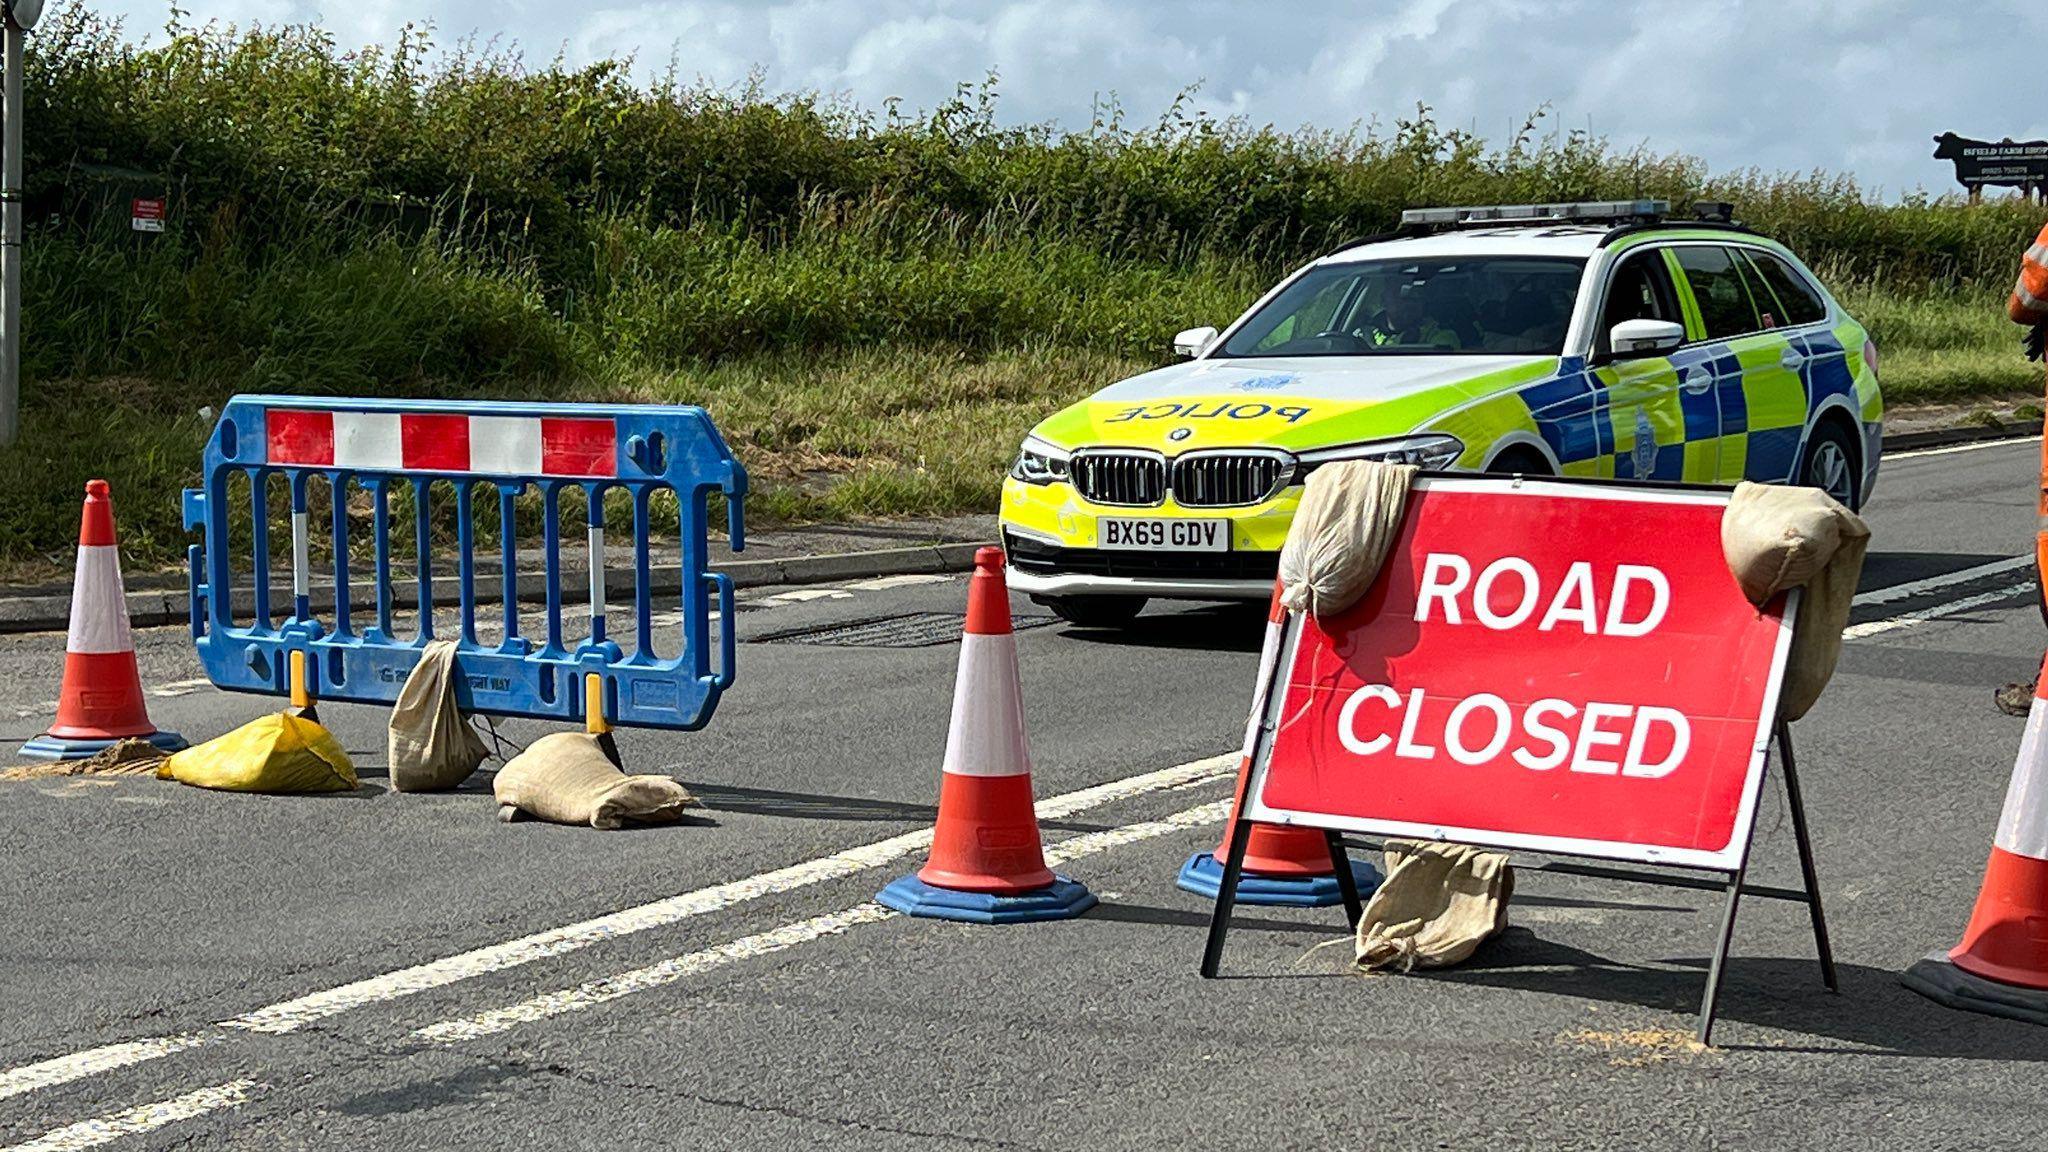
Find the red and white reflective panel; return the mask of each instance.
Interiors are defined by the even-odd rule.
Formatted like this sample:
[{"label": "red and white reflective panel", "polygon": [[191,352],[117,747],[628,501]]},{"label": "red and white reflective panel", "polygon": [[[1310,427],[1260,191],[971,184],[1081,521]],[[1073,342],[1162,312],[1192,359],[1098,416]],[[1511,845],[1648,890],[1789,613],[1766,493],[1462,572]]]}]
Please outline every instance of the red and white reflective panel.
[{"label": "red and white reflective panel", "polygon": [[[2037,695],[2032,706],[1994,839],[1995,847],[2009,853],[2048,862],[2048,701]],[[2036,690],[2048,690],[2048,683],[2042,683]]]},{"label": "red and white reflective panel", "polygon": [[948,774],[984,777],[1025,776],[1030,772],[1014,635],[1007,633],[992,635],[969,632],[963,635],[943,771]]},{"label": "red and white reflective panel", "polygon": [[1364,600],[1334,620],[1290,620],[1250,809],[1250,819],[1697,867],[1733,868],[1745,854],[1791,631],[1781,604],[1761,613],[1743,597],[1723,558],[1719,533],[1726,496],[1560,484],[1425,479],[1412,493],[1401,535]]},{"label": "red and white reflective panel", "polygon": [[134,650],[116,545],[82,545],[78,547],[66,651],[75,654],[129,654]]},{"label": "red and white reflective panel", "polygon": [[330,467],[377,472],[427,472],[589,478],[617,475],[616,424],[610,418],[268,409],[266,413],[268,464]]}]

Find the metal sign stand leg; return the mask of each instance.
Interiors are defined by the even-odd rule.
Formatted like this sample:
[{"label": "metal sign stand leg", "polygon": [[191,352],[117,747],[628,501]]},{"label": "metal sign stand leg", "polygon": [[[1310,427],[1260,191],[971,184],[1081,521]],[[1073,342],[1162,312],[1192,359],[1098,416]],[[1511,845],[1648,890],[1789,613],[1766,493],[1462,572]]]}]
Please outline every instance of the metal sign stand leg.
[{"label": "metal sign stand leg", "polygon": [[[1232,825],[1230,850],[1227,854],[1212,917],[1200,971],[1204,978],[1216,978],[1252,829],[1252,821],[1240,817]],[[1247,790],[1241,785],[1238,811],[1242,811],[1243,793]],[[1340,867],[1339,876],[1349,877],[1348,867]],[[1352,900],[1357,899],[1354,886],[1351,890]]]},{"label": "metal sign stand leg", "polygon": [[1802,870],[1802,886],[1807,898],[1824,985],[1830,992],[1839,991],[1838,976],[1832,953],[1821,900],[1810,835],[1797,773],[1789,723],[1781,719],[1776,729],[1783,765],[1783,772]]},{"label": "metal sign stand leg", "polygon": [[1746,853],[1744,863],[1729,874],[1726,890],[1728,898],[1718,940],[1709,968],[1701,1006],[1697,1040],[1703,1046],[1710,1045],[1721,981],[1732,938],[1747,862]]},{"label": "metal sign stand leg", "polygon": [[1327,830],[1326,835],[1331,861],[1335,870],[1349,928],[1355,933],[1363,914],[1363,907],[1355,876],[1352,871],[1341,835],[1337,830]]},{"label": "metal sign stand leg", "polygon": [[[1806,815],[1804,809],[1788,722],[1780,718],[1774,727],[1802,874],[1802,887],[1796,895],[1776,889],[1765,890],[1763,894],[1800,899],[1809,909],[1824,984],[1829,991],[1838,991],[1838,977],[1829,942]],[[1698,1041],[1703,1045],[1710,1045],[1721,983],[1748,864],[1747,851],[1740,866],[1729,875],[1727,886],[1728,900],[1717,945],[1710,965],[1701,1008]]]}]

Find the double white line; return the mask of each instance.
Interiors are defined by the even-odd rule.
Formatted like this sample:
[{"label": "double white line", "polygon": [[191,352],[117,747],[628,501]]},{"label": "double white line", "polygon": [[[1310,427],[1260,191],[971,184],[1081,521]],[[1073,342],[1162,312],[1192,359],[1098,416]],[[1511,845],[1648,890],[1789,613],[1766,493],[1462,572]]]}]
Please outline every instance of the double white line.
[{"label": "double white line", "polygon": [[[933,835],[928,827],[768,872],[293,998],[221,1022],[207,1030],[114,1044],[57,1057],[0,1072],[0,1098],[16,1096],[227,1041],[239,1033],[283,1034],[346,1012],[528,964],[776,894],[848,877],[928,849]],[[556,995],[573,1010],[750,956],[763,955],[883,917],[847,910],[667,961],[660,965]],[[1040,821],[1059,820],[1128,798],[1225,779],[1234,769],[1238,754],[1228,753],[1096,785],[1040,801],[1035,808]],[[1217,804],[1206,804],[1168,818],[1082,835],[1048,847],[1048,861],[1063,860],[1224,818]],[[468,1025],[476,1036],[502,1030],[479,1023],[511,1012],[533,1020],[558,1013],[528,1003],[437,1027]],[[74,1141],[53,1146],[33,1142],[0,1152],[45,1148],[85,1148],[105,1141],[75,1143],[83,1127],[74,1125],[38,1139]],[[103,1126],[106,1141],[134,1130],[114,1123],[123,1113],[84,1123]],[[242,1096],[222,1092],[205,1111],[238,1104]],[[458,1036],[443,1037],[430,1028],[416,1033],[424,1040],[443,1043]],[[188,1096],[136,1111],[168,1109]],[[595,984],[606,984],[613,992],[606,996]]]}]

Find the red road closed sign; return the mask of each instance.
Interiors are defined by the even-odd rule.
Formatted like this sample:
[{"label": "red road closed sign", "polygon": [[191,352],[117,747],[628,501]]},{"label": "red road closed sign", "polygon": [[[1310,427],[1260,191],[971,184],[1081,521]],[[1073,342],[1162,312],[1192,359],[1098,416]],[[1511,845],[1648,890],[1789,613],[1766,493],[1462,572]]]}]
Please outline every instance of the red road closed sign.
[{"label": "red road closed sign", "polygon": [[1253,820],[1701,868],[1734,870],[1745,858],[1791,632],[1782,601],[1761,612],[1745,599],[1724,562],[1719,533],[1726,494],[1559,483],[1423,479],[1412,493],[1402,531],[1374,586],[1357,606],[1335,619],[1293,618],[1278,667],[1246,815]]}]

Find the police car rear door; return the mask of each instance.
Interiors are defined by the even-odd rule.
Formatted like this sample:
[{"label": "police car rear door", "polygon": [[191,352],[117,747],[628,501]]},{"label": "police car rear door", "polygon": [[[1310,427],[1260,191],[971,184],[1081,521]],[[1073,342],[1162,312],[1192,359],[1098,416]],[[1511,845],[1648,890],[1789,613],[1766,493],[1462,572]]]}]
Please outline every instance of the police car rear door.
[{"label": "police car rear door", "polygon": [[1709,336],[1725,351],[1715,364],[1722,401],[1722,470],[1726,477],[1783,483],[1794,474],[1809,410],[1802,374],[1806,356],[1778,329],[1778,316],[1771,307],[1759,306],[1758,297],[1768,291],[1740,257],[1736,246],[1700,243],[1675,249],[1684,277]]},{"label": "police car rear door", "polygon": [[1758,309],[1761,334],[1742,341],[1746,392],[1756,393],[1758,412],[1748,419],[1745,475],[1753,480],[1786,481],[1794,477],[1808,419],[1828,379],[1847,380],[1846,350],[1825,324],[1829,309],[1817,290],[1775,254],[1762,248],[1736,247],[1746,282]]}]

